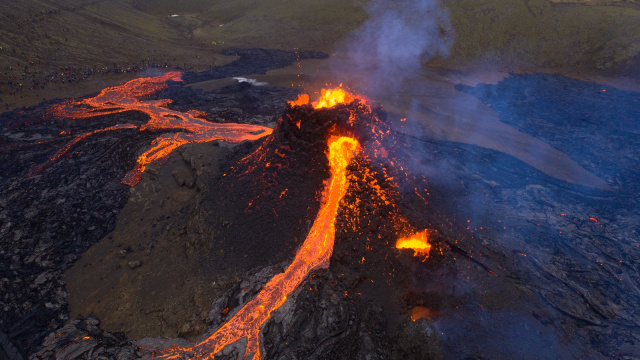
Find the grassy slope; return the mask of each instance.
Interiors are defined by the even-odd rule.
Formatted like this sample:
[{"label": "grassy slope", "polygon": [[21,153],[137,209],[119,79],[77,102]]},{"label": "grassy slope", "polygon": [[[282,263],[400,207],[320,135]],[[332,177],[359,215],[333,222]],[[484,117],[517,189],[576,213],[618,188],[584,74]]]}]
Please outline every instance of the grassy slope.
[{"label": "grassy slope", "polygon": [[[233,0],[29,0],[0,3],[0,61],[0,67],[12,63],[21,64],[28,60],[54,63],[73,62],[88,64],[132,63],[144,58],[185,63],[201,68],[212,63],[202,59],[211,55],[212,48],[243,46],[320,49],[330,52],[335,42],[363,22],[367,15],[362,9],[362,1],[328,0]],[[583,5],[572,3],[557,3],[546,0],[517,1],[513,0],[442,0],[450,10],[456,41],[451,51],[452,58],[461,61],[490,60],[509,65],[542,66],[582,65],[586,67],[605,68],[619,65],[640,52],[640,12],[637,5]],[[50,9],[59,10],[56,14],[34,15]],[[167,17],[178,13],[180,17]],[[30,25],[25,27],[25,18]]]},{"label": "grassy slope", "polygon": [[170,19],[175,22],[188,21],[183,18],[197,19],[200,25],[193,33],[196,38],[207,43],[215,42],[224,46],[264,46],[288,49],[296,48],[317,49],[331,51],[333,44],[343,36],[354,29],[366,18],[366,14],[358,2],[354,1],[332,0],[319,1],[315,0],[262,0],[208,1],[196,0],[192,2],[187,1],[147,0],[134,0],[135,6],[144,11],[162,16],[178,14],[183,16]]},{"label": "grassy slope", "polygon": [[505,65],[558,67],[579,65],[588,68],[609,68],[621,65],[640,52],[640,12],[637,6],[562,4],[555,4],[545,0],[517,1],[491,0],[480,1],[470,0],[444,0],[451,11],[451,18],[456,35],[456,44],[452,50],[452,56],[461,60],[478,60],[497,61]]},{"label": "grassy slope", "polygon": [[[612,2],[607,0],[592,1],[506,0],[441,0],[450,11],[456,41],[451,51],[451,57],[459,63],[482,61],[496,63],[502,66],[551,67],[579,66],[594,69],[614,68],[624,64],[640,52],[640,6],[638,1],[632,0]],[[192,34],[205,43],[224,42],[224,46],[266,46],[284,48],[312,48],[330,51],[335,42],[366,19],[366,13],[362,9],[362,2],[333,0],[320,1],[314,0],[268,0],[204,1],[134,0],[135,6],[143,11],[163,16],[178,14],[198,20],[199,25]]]},{"label": "grassy slope", "polygon": [[[155,58],[160,62],[176,60],[200,67],[211,65],[212,61],[203,59],[213,53],[210,43],[198,41],[189,35],[189,27],[194,25],[172,21],[167,17],[141,11],[134,6],[131,0],[39,0],[31,0],[22,2],[0,3],[0,46],[4,46],[6,50],[17,49],[20,54],[19,59],[32,60],[38,59],[52,63],[56,54],[61,54],[65,58],[55,60],[67,63],[76,61],[83,64],[93,61],[99,64],[126,63],[138,62],[143,58]],[[42,14],[48,10],[56,10],[55,14]],[[4,51],[2,55],[14,55],[9,51]],[[21,27],[15,24],[22,23]]]},{"label": "grassy slope", "polygon": [[[28,61],[33,61],[29,71],[60,72],[65,66],[127,66],[145,59],[159,63],[167,62],[200,70],[229,60],[214,53],[224,47],[255,47],[318,49],[331,52],[335,42],[360,25],[368,17],[362,6],[369,0],[138,0],[27,0],[0,2],[0,104],[11,104],[0,110],[37,103],[43,98],[77,95],[78,91],[94,91],[105,84],[101,82],[94,84],[95,89],[81,89],[75,82],[72,86],[55,84],[55,91],[39,90],[22,91],[17,95],[9,95],[8,76],[20,77]],[[450,10],[455,42],[448,62],[460,65],[476,62],[485,62],[508,68],[519,67],[539,67],[556,68],[574,66],[590,69],[615,68],[640,57],[640,4],[634,0],[622,2],[593,1],[590,5],[543,0],[441,0]]]},{"label": "grassy slope", "polygon": [[[44,74],[58,74],[65,72],[64,67],[113,67],[114,63],[124,68],[140,63],[142,59],[161,64],[165,62],[174,64],[192,66],[197,69],[204,69],[230,61],[225,57],[216,55],[210,45],[188,37],[183,28],[171,25],[166,18],[143,12],[133,7],[130,0],[31,0],[27,1],[0,1],[0,99],[1,111],[18,106],[32,105],[45,98],[73,96],[95,91],[109,83],[118,82],[135,74],[103,77],[92,85],[87,81],[71,84],[62,84],[59,77],[56,84],[49,84],[46,89],[26,90],[33,75],[41,84]],[[11,91],[16,89],[16,83],[25,83],[16,95],[10,95]],[[9,88],[9,78],[13,79],[13,87]],[[30,73],[25,76],[25,65]]]},{"label": "grassy slope", "polygon": [[[0,10],[6,19],[0,29],[5,48],[18,50],[22,59],[47,62],[64,61],[71,62],[76,60],[81,63],[92,60],[104,63],[123,62],[128,60],[132,52],[143,52],[151,48],[154,41],[162,42],[178,38],[175,30],[165,25],[157,17],[136,11],[124,0],[117,0],[88,3],[82,6],[80,1],[42,1],[16,2],[0,5]],[[41,14],[48,10],[57,10],[54,14]],[[58,59],[55,55],[64,56],[64,59]],[[108,54],[113,59],[106,59]],[[23,23],[21,27],[15,24]],[[10,35],[16,38],[11,39]]]}]

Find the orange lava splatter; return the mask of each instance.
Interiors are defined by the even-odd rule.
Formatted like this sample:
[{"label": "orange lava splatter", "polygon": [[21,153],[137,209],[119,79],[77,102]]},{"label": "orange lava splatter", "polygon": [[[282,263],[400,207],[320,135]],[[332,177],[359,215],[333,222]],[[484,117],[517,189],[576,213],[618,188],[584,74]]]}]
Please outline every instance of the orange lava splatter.
[{"label": "orange lava splatter", "polygon": [[317,101],[312,104],[315,109],[326,108],[332,107],[338,104],[345,103],[349,103],[355,100],[357,98],[353,95],[339,88],[334,89],[322,89],[321,94],[321,98]]},{"label": "orange lava splatter", "polygon": [[320,268],[327,268],[333,249],[335,233],[335,220],[339,203],[346,193],[348,186],[348,181],[346,175],[346,169],[359,145],[357,140],[347,137],[338,137],[330,140],[328,157],[331,171],[331,176],[328,186],[323,190],[324,201],[307,237],[286,271],[273,277],[257,296],[240,309],[232,318],[207,339],[191,348],[173,348],[171,352],[158,357],[162,359],[168,359],[180,357],[180,353],[189,353],[191,359],[202,359],[212,357],[226,347],[244,338],[248,340],[242,359],[260,359],[259,338],[260,328],[270,316],[272,312],[284,304],[289,294],[293,291],[303,282],[310,272]]},{"label": "orange lava splatter", "polygon": [[299,106],[308,104],[310,100],[308,94],[299,94],[296,99],[292,101],[288,101],[287,103],[291,106]]},{"label": "orange lava splatter", "polygon": [[[151,143],[151,148],[138,157],[135,168],[126,174],[123,182],[130,186],[137,185],[146,166],[151,163],[162,163],[174,149],[186,144],[206,142],[217,140],[232,142],[241,142],[247,140],[256,140],[272,133],[272,129],[256,125],[225,123],[212,123],[200,118],[204,113],[194,110],[183,112],[169,109],[165,107],[173,101],[169,99],[151,100],[147,98],[168,87],[167,81],[181,81],[181,72],[170,72],[161,76],[135,79],[118,86],[105,88],[95,97],[76,101],[72,100],[54,106],[48,110],[48,115],[72,119],[80,119],[132,111],[144,112],[151,119],[139,127],[139,131],[164,131],[173,130],[177,132],[161,135]],[[131,124],[122,124],[76,136],[56,153],[50,162],[57,160],[82,139],[97,133],[126,128],[137,128]],[[48,163],[31,172],[40,172]]]},{"label": "orange lava splatter", "polygon": [[[329,108],[339,104],[343,104],[352,102],[357,99],[366,102],[364,97],[350,93],[340,88],[335,88],[331,89],[322,89],[320,98],[312,103],[313,109]],[[308,94],[300,94],[295,100],[287,102],[291,106],[299,106],[309,104],[310,99]]]},{"label": "orange lava splatter", "polygon": [[401,249],[412,249],[415,256],[428,256],[431,245],[428,241],[427,230],[416,233],[408,237],[401,238],[397,240],[396,244],[396,248]]}]

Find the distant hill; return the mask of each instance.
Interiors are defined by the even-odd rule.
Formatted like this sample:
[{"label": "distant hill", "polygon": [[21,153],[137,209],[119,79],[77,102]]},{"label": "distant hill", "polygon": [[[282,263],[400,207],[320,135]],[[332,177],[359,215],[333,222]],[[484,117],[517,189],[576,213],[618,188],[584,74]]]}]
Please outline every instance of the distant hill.
[{"label": "distant hill", "polygon": [[[150,65],[175,68],[201,70],[228,62],[230,58],[219,55],[219,51],[228,47],[258,47],[288,49],[299,48],[331,52],[338,41],[362,24],[368,18],[365,0],[302,0],[296,1],[268,0],[25,0],[0,2],[0,110],[31,104],[44,98],[75,95],[82,90],[75,84],[89,75],[117,70],[123,72]],[[442,4],[449,10],[451,25],[446,31],[455,38],[449,57],[442,65],[465,66],[471,64],[490,65],[505,69],[522,68],[578,68],[587,71],[607,69],[640,69],[640,2],[636,0],[623,1],[601,0],[582,1],[574,0],[442,0]],[[95,83],[92,88],[100,88],[105,83]]]},{"label": "distant hill", "polygon": [[166,18],[174,26],[186,29],[196,38],[208,44],[215,44],[219,46],[242,47],[272,47],[285,49],[302,48],[330,51],[335,42],[354,29],[366,19],[367,15],[362,6],[363,1],[327,0],[323,1],[311,0],[285,1],[281,0],[248,0],[218,1],[196,0],[191,1],[153,0],[133,0],[133,6],[144,12]]},{"label": "distant hill", "polygon": [[451,18],[457,39],[450,55],[461,61],[477,61],[515,67],[579,67],[585,70],[625,68],[630,65],[635,65],[640,51],[640,1],[600,0],[529,0],[517,1],[495,0],[444,0],[451,11]]},{"label": "distant hill", "polygon": [[[602,0],[443,0],[442,4],[449,10],[455,40],[450,56],[458,63],[477,62],[492,63],[502,67],[537,67],[581,67],[587,69],[609,69],[623,67],[640,52],[640,1]],[[330,51],[333,44],[360,24],[368,16],[362,9],[366,1],[315,1],[305,0],[295,2],[276,0],[205,1],[134,0],[133,5],[141,11],[160,16],[181,15],[170,19],[177,26],[191,27],[193,36],[199,40],[224,46],[266,46],[282,48],[300,47]]]},{"label": "distant hill", "polygon": [[[1,66],[11,65],[14,61],[20,66],[29,61],[51,64],[96,64],[131,63],[146,59],[187,64],[201,69],[211,65],[212,52],[227,47],[266,47],[287,49],[300,48],[330,51],[335,43],[367,19],[366,1],[329,0],[325,1],[241,0],[228,1],[194,0],[27,0],[0,3],[0,26]],[[515,66],[578,66],[598,68],[610,68],[622,65],[640,52],[640,1],[581,0],[443,0],[443,4],[449,9],[455,40],[450,56],[459,62],[482,61]]]}]

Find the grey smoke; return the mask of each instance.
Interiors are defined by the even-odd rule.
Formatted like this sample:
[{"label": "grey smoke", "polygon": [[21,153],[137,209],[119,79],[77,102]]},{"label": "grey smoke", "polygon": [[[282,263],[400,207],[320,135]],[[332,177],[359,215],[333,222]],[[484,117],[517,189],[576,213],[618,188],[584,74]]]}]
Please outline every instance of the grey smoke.
[{"label": "grey smoke", "polygon": [[454,36],[447,11],[435,0],[410,0],[408,1],[374,1],[367,9],[370,18],[341,44],[337,52],[339,59],[339,74],[347,76],[351,85],[373,97],[387,94],[400,88],[404,82],[420,71],[425,61],[435,57],[446,57]]}]

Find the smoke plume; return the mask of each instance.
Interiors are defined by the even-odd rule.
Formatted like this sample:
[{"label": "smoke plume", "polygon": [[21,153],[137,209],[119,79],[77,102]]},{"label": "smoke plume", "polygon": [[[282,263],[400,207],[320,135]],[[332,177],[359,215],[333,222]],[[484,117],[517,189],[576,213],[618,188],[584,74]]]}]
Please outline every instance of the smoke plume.
[{"label": "smoke plume", "polygon": [[370,18],[357,30],[343,41],[336,52],[336,69],[342,77],[347,76],[348,85],[364,92],[374,98],[391,94],[401,88],[405,81],[419,73],[424,62],[435,57],[446,57],[453,37],[447,11],[434,0],[411,0],[409,1],[374,1],[367,9]]}]

